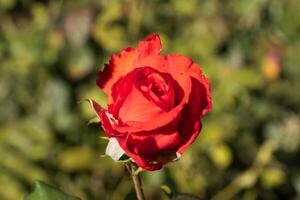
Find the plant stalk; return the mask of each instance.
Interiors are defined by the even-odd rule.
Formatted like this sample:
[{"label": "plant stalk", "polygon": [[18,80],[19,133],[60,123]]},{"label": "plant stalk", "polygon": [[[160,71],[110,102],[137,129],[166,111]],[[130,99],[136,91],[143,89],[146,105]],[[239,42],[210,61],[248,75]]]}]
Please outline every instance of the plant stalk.
[{"label": "plant stalk", "polygon": [[135,173],[135,171],[136,171],[138,167],[137,168],[136,164],[130,162],[127,166],[126,164],[126,166],[132,178],[134,184],[136,195],[138,200],[145,200],[145,197],[143,191],[141,179],[140,175]]}]

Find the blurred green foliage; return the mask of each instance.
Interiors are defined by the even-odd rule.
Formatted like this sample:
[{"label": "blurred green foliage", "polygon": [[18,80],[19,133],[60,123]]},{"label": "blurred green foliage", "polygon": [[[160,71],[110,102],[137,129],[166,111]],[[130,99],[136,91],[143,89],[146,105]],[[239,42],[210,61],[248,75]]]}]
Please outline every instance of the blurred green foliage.
[{"label": "blurred green foliage", "polygon": [[98,138],[103,134],[98,124],[86,125],[94,115],[87,103],[79,103],[86,98],[93,98],[105,105],[105,95],[95,86],[96,74],[111,55],[130,45],[135,45],[141,39],[154,32],[160,33],[164,47],[164,53],[177,52],[191,57],[202,66],[204,72],[211,81],[214,108],[203,121],[204,126],[201,135],[179,161],[157,172],[142,173],[146,195],[150,199],[167,199],[160,189],[160,185],[167,185],[176,193],[191,193],[203,199],[240,199],[244,200],[265,199],[300,199],[300,63],[300,4],[298,0],[231,0],[220,1],[214,0],[92,0],[88,1],[78,0],[71,1],[55,0],[0,0],[0,200],[13,200],[20,199],[31,191],[34,180],[43,180],[83,199],[135,199],[134,190],[129,177],[121,164],[112,162],[109,158],[100,158],[107,143]]},{"label": "blurred green foliage", "polygon": [[40,181],[36,181],[34,191],[24,198],[24,200],[64,200],[80,200],[79,198],[71,196],[56,188],[45,183]]}]

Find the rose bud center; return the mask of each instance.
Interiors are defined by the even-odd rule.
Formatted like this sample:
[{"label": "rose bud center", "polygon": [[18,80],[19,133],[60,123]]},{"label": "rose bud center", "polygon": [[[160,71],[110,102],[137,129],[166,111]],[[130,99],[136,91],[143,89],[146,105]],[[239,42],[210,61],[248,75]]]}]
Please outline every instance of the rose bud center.
[{"label": "rose bud center", "polygon": [[114,116],[119,119],[126,124],[132,124],[135,122],[147,121],[157,119],[157,117],[164,113],[171,111],[175,106],[179,104],[183,96],[182,90],[176,81],[172,77],[170,74],[160,72],[150,67],[140,67],[135,69],[122,78],[114,86],[117,90],[117,95],[121,95],[122,97],[115,96],[116,100],[111,113],[115,113]]},{"label": "rose bud center", "polygon": [[152,101],[162,109],[165,111],[167,111],[171,110],[174,106],[174,90],[173,81],[171,77],[166,74],[160,73],[155,71],[150,68],[146,67],[148,68],[143,68],[146,70],[141,70],[140,73],[137,73],[136,78],[135,84],[138,89],[142,92],[145,97],[151,101]]}]

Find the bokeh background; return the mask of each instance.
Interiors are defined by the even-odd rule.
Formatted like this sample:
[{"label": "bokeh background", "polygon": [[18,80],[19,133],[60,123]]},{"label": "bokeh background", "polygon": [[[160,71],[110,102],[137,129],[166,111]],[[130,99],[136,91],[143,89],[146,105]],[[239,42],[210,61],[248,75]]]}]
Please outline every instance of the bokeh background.
[{"label": "bokeh background", "polygon": [[222,1],[214,0],[92,0],[88,1],[80,0],[0,0],[0,200],[19,200],[31,190],[34,180],[43,180],[85,200],[107,199],[135,199],[132,183],[123,165],[102,157],[107,142],[98,138],[105,135],[98,124],[88,125],[88,120],[95,117],[88,104],[80,102],[87,97],[96,99],[105,105],[105,97],[95,85],[96,73],[109,58],[111,54],[119,52],[122,48],[135,45],[138,41],[155,32],[160,34],[164,48],[163,54],[175,52],[191,57],[200,64],[211,82],[214,109],[203,120],[204,125],[201,135],[179,161],[169,165],[160,171],[142,174],[146,195],[150,200],[167,199],[161,190],[160,185],[166,184],[176,193],[191,193],[202,199],[224,200],[229,199],[253,200],[258,199],[300,199],[300,11],[300,2],[296,0],[226,0]]}]

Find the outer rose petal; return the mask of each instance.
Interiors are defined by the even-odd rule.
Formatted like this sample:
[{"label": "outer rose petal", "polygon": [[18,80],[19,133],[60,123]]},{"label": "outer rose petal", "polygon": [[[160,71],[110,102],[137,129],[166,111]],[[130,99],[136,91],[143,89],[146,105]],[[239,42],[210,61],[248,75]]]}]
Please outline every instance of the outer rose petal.
[{"label": "outer rose petal", "polygon": [[200,117],[203,113],[203,109],[208,108],[207,105],[211,105],[211,102],[207,102],[207,96],[211,95],[208,93],[206,93],[206,89],[204,85],[196,79],[192,77],[192,90],[189,103],[185,107],[180,118],[178,128],[182,136],[182,140],[178,146],[177,152],[182,153],[190,146],[199,134],[199,133],[201,129],[202,125],[200,121]]},{"label": "outer rose petal", "polygon": [[177,121],[174,121],[173,123],[169,125],[154,131],[145,132],[138,134],[131,134],[128,136],[127,145],[130,146],[131,151],[136,154],[143,155],[149,155],[153,154],[154,155],[164,151],[172,150],[179,145],[181,140],[182,135],[177,131]]},{"label": "outer rose petal", "polygon": [[[204,76],[201,69],[198,64],[193,62],[190,58],[183,56],[179,54],[170,54],[166,56],[170,64],[169,63],[170,69],[168,69],[172,72],[177,71],[188,74],[188,75],[197,80],[204,86],[199,92],[202,94],[201,99],[201,107],[200,105],[201,110],[200,117],[203,117],[212,107],[210,91],[209,83],[208,79]],[[196,108],[198,107],[194,106],[192,107]]]},{"label": "outer rose petal", "polygon": [[193,63],[191,67],[191,68],[190,72],[194,74],[195,76],[192,77],[196,78],[204,87],[203,89],[202,87],[201,105],[202,113],[201,111],[200,117],[202,118],[208,111],[212,109],[212,102],[210,88],[210,84],[208,79],[201,73],[200,76],[197,72],[198,76],[196,76],[196,69],[200,69],[199,65],[195,63]]},{"label": "outer rose petal", "polygon": [[138,47],[139,53],[140,51],[139,58],[143,58],[153,54],[155,55],[160,53],[162,47],[160,38],[158,34],[153,34],[148,37],[148,38],[143,41],[139,42]]},{"label": "outer rose petal", "polygon": [[98,77],[97,84],[108,96],[110,99],[111,90],[114,83],[122,76],[126,74],[132,70],[137,67],[137,62],[147,56],[154,54],[159,54],[161,47],[161,42],[159,37],[157,34],[153,34],[143,41],[139,42],[138,48],[131,48],[131,47],[123,49],[123,51],[119,54],[112,55],[112,56],[108,64],[106,64],[104,70],[98,72]]},{"label": "outer rose petal", "polygon": [[150,156],[138,155],[134,153],[128,148],[127,139],[123,138],[118,138],[118,141],[121,147],[125,150],[126,154],[134,160],[138,166],[146,170],[152,171],[154,170],[158,170],[162,168],[163,164],[163,162],[154,162],[152,161],[156,159],[152,156]]},{"label": "outer rose petal", "polygon": [[108,64],[105,64],[103,71],[99,71],[98,74],[98,79],[96,82],[99,87],[110,97],[111,91],[111,89],[114,83],[123,75],[130,71],[134,68],[134,63],[137,57],[137,53],[136,49],[132,48],[126,48],[119,54],[112,55],[110,60]]},{"label": "outer rose petal", "polygon": [[187,137],[182,141],[180,142],[182,143],[180,147],[175,151],[181,154],[185,151],[186,151],[189,146],[193,143],[200,133],[201,127],[202,129],[202,124],[199,120],[195,120],[194,123],[189,123],[188,125],[185,119],[185,122],[182,122],[182,126],[186,128],[186,129],[181,131],[182,134],[186,136],[190,136],[188,137]]}]

